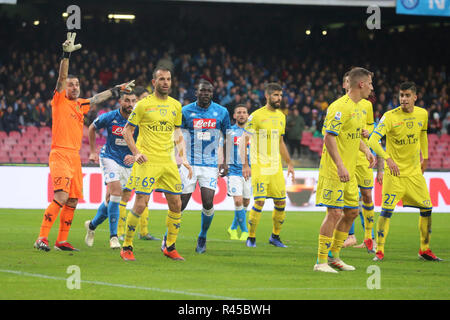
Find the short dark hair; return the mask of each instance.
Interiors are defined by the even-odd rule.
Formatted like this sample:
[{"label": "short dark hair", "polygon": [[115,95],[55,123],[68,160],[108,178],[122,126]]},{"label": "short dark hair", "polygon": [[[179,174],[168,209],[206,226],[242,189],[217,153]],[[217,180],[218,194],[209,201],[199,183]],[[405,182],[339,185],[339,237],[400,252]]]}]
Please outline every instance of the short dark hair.
[{"label": "short dark hair", "polygon": [[271,82],[273,83],[268,83],[265,88],[265,93],[270,95],[271,94],[275,91],[282,91],[282,86],[278,83]]},{"label": "short dark hair", "polygon": [[158,65],[160,66],[157,66],[154,70],[152,75],[153,79],[156,79],[156,73],[159,71],[167,71],[172,73],[171,69],[163,65]]},{"label": "short dark hair", "polygon": [[373,78],[373,73],[370,71],[364,68],[359,67],[355,67],[350,70],[348,74],[349,79],[350,87],[352,87],[363,77],[367,77],[372,76]]},{"label": "short dark hair", "polygon": [[411,81],[407,81],[400,84],[400,89],[401,91],[410,90],[415,94],[417,91],[417,87],[415,83]]},{"label": "short dark hair", "polygon": [[198,86],[203,85],[201,84],[205,85],[212,86],[214,85],[209,81],[205,79],[201,78],[198,82]]},{"label": "short dark hair", "polygon": [[137,95],[134,90],[130,92],[122,91],[120,91],[120,98],[122,99],[124,96],[129,95],[133,95],[137,96]]},{"label": "short dark hair", "polygon": [[239,104],[235,106],[233,110],[233,114],[236,110],[236,109],[240,108],[244,108],[247,109],[246,105],[242,104]]},{"label": "short dark hair", "polygon": [[73,78],[78,79],[80,78],[76,75],[72,74],[68,74],[67,79],[75,79]]},{"label": "short dark hair", "polygon": [[137,97],[141,96],[144,93],[149,93],[149,91],[145,88],[142,86],[137,86],[134,88],[134,92]]}]

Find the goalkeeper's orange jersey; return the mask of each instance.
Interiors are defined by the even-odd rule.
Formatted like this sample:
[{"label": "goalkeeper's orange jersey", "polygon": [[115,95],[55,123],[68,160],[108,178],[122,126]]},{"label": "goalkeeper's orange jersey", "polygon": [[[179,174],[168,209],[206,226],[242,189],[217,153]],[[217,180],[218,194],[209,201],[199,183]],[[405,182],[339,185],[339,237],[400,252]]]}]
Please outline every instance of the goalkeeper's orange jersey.
[{"label": "goalkeeper's orange jersey", "polygon": [[84,115],[90,110],[90,100],[79,98],[75,100],[69,100],[66,96],[66,90],[59,92],[55,90],[53,98],[51,102],[52,110],[52,142],[51,149],[60,148],[72,151],[79,151],[81,147],[84,121]]}]

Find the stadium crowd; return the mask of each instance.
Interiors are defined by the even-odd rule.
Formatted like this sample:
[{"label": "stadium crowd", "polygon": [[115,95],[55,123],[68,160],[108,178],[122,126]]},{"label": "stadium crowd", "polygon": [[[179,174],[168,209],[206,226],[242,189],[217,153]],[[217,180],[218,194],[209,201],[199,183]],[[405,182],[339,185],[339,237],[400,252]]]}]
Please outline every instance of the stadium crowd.
[{"label": "stadium crowd", "polygon": [[[295,36],[284,33],[281,38],[267,27],[242,28],[243,21],[236,20],[230,33],[223,29],[210,30],[199,22],[189,32],[189,41],[185,29],[176,29],[185,22],[165,25],[164,32],[157,34],[151,33],[138,23],[133,24],[95,23],[88,30],[95,28],[96,33],[78,32],[83,45],[82,53],[71,58],[69,73],[79,75],[83,97],[89,97],[114,85],[136,78],[136,84],[150,89],[152,71],[157,64],[164,64],[173,70],[173,82],[171,95],[185,105],[195,100],[196,83],[202,78],[214,83],[214,100],[232,111],[237,104],[245,104],[250,113],[264,104],[264,85],[268,82],[280,82],[284,88],[283,111],[287,116],[287,138],[292,149],[300,143],[302,132],[309,131],[320,138],[323,119],[329,104],[342,94],[342,75],[352,66],[363,66],[374,72],[374,93],[371,98],[374,108],[375,123],[379,120],[384,112],[399,105],[397,92],[399,83],[408,79],[416,82],[419,88],[417,105],[429,110],[429,133],[450,134],[450,75],[443,57],[449,56],[447,47],[437,47],[446,32],[421,30],[407,30],[401,33],[378,32],[373,39],[360,37],[357,32],[349,32],[349,26],[334,30],[325,37],[316,35],[297,41]],[[17,19],[1,18],[0,35],[10,44],[0,52],[0,131],[20,131],[23,126],[51,126],[51,100],[57,76],[61,51],[61,46],[49,40],[63,38],[54,36],[54,26],[50,23],[37,26],[26,24]],[[109,100],[99,108],[100,112],[86,116],[87,126],[99,114],[118,107],[116,100]],[[127,38],[117,37],[119,31],[131,35]],[[340,45],[345,41],[355,44],[351,47]],[[420,39],[420,46],[415,47],[414,39]],[[52,46],[43,47],[41,43],[52,43]],[[270,39],[279,39],[271,44]],[[234,38],[237,31],[240,38]]]}]

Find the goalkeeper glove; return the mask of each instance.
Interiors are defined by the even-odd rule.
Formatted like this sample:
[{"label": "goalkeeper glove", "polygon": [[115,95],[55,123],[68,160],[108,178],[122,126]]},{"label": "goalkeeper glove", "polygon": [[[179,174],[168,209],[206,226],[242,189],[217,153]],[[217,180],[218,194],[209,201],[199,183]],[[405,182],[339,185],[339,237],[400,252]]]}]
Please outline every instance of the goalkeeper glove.
[{"label": "goalkeeper glove", "polygon": [[75,42],[76,33],[74,32],[75,33],[68,32],[67,35],[67,40],[62,44],[63,50],[63,58],[69,58],[71,53],[81,48],[83,46],[80,44],[74,44]]},{"label": "goalkeeper glove", "polygon": [[113,96],[111,97],[116,99],[120,97],[120,94],[121,92],[130,93],[132,92],[135,85],[135,83],[134,85],[135,80],[132,80],[132,81],[118,85],[117,84],[114,88],[110,89],[112,95]]}]

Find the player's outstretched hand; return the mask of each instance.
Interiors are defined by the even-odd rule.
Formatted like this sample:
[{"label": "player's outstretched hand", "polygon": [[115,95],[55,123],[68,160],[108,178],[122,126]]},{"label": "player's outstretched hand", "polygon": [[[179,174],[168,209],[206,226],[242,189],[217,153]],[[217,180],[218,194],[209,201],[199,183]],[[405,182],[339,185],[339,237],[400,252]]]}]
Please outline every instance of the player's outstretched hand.
[{"label": "player's outstretched hand", "polygon": [[63,50],[64,52],[71,53],[81,48],[83,46],[80,44],[76,44],[75,46],[75,41],[76,33],[74,32],[68,32],[67,35],[67,40],[62,44]]},{"label": "player's outstretched hand", "polygon": [[190,164],[188,163],[190,162],[184,161],[183,160],[182,164],[184,167],[188,169],[188,179],[191,179],[193,175],[193,170]]},{"label": "player's outstretched hand", "polygon": [[124,158],[124,164],[129,166],[133,164],[134,164],[135,160],[135,157],[131,155],[126,155]]},{"label": "player's outstretched hand", "polygon": [[147,156],[143,155],[145,154],[138,153],[134,156],[135,162],[139,163],[137,164],[142,164],[144,163],[149,160],[148,159]]},{"label": "player's outstretched hand", "polygon": [[121,92],[131,93],[132,92],[135,85],[135,80],[132,80],[132,81],[115,86],[118,87]]},{"label": "player's outstretched hand", "polygon": [[99,159],[98,155],[95,151],[94,153],[90,153],[89,155],[89,159],[88,157],[90,163],[97,163]]},{"label": "player's outstretched hand", "polygon": [[399,169],[397,165],[392,158],[388,158],[386,161],[387,164],[389,168],[392,175],[396,176],[400,175],[400,173]]}]

